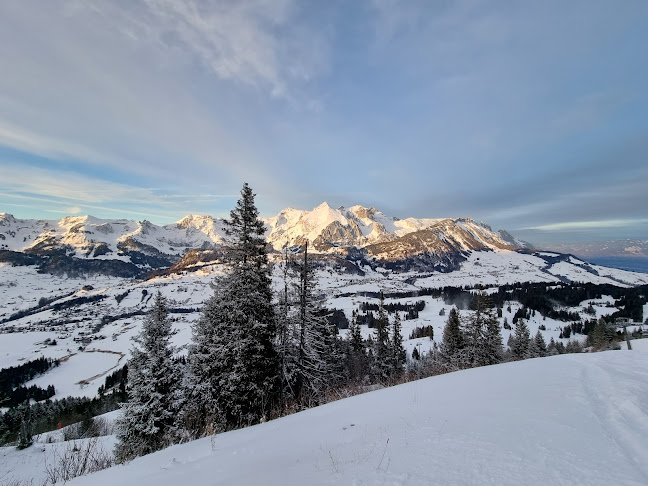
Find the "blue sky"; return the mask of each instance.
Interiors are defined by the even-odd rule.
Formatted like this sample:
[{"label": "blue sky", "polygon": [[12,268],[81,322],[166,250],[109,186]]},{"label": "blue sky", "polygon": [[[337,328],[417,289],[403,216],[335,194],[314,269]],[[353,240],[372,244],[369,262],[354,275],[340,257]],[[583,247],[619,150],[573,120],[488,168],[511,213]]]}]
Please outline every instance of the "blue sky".
[{"label": "blue sky", "polygon": [[295,1],[291,0],[209,1],[152,0],[107,2],[99,0],[21,2],[0,1],[0,209],[20,217],[53,219],[70,214],[133,218],[168,224],[191,212],[226,217],[245,180],[254,188],[262,215],[269,216],[288,206],[309,210],[325,200],[333,206],[363,204],[397,217],[473,217],[536,243],[631,237],[648,238],[648,1],[492,1]]}]

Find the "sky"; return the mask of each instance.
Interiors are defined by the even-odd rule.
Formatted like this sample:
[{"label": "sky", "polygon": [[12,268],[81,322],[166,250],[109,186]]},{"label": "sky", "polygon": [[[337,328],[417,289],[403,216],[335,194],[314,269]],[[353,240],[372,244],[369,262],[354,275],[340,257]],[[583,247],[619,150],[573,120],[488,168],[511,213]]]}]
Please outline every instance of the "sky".
[{"label": "sky", "polygon": [[332,207],[362,204],[396,217],[472,217],[535,243],[648,237],[648,3],[644,0],[451,1],[335,0],[320,2],[289,0],[120,0],[22,1],[0,1],[0,210],[22,218],[56,219],[73,214],[171,223],[190,213],[228,216],[245,181],[253,188],[261,215],[270,217],[285,207],[311,209],[326,200]]}]

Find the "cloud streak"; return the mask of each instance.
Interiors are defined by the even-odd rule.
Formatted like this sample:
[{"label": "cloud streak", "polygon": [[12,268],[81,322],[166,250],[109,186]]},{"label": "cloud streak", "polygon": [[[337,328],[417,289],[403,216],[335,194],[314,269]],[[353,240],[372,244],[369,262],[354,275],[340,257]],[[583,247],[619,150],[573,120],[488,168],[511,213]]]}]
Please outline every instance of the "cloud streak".
[{"label": "cloud streak", "polygon": [[522,229],[532,230],[553,231],[587,229],[606,228],[620,228],[628,226],[648,223],[648,219],[624,219],[621,220],[582,221],[558,223],[526,228]]}]

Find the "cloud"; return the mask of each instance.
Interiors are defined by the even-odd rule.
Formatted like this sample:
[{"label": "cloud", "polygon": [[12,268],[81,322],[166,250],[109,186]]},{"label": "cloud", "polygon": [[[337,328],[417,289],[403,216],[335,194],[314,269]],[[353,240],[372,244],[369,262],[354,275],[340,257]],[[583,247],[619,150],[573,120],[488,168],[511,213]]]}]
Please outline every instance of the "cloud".
[{"label": "cloud", "polygon": [[161,223],[168,223],[183,216],[188,212],[201,212],[218,213],[231,206],[237,195],[201,194],[196,195],[175,193],[160,189],[148,188],[108,181],[103,179],[60,170],[54,171],[40,168],[3,164],[0,168],[0,197],[9,201],[19,201],[19,204],[10,204],[22,207],[43,208],[49,212],[69,214],[97,211],[101,214],[117,213],[143,216]]},{"label": "cloud", "polygon": [[522,228],[528,230],[553,231],[586,229],[609,228],[618,228],[648,223],[648,219],[621,219],[617,220],[584,221],[557,223],[532,227]]},{"label": "cloud", "polygon": [[82,172],[85,166],[95,166],[140,178],[151,177],[150,183],[191,183],[199,173],[201,181],[212,180],[217,192],[230,192],[254,173],[268,186],[277,185],[275,173],[267,164],[267,117],[273,102],[289,106],[302,105],[308,110],[322,110],[322,103],[304,94],[301,88],[326,67],[326,51],[318,33],[311,31],[308,23],[295,25],[294,19],[304,14],[294,0],[217,2],[148,0],[144,2],[47,2],[37,8],[20,2],[0,4],[0,64],[4,67],[0,82],[0,145],[76,166]]},{"label": "cloud", "polygon": [[77,206],[73,207],[68,207],[61,209],[46,209],[45,211],[53,213],[58,213],[66,215],[75,215],[80,214],[83,210],[83,209]]},{"label": "cloud", "polygon": [[[322,66],[322,57],[309,48],[313,43],[308,40],[318,36],[316,32],[307,32],[293,27],[299,12],[299,4],[294,0],[245,0],[241,1],[159,0],[146,0],[140,4],[128,2],[117,5],[94,1],[93,7],[103,18],[124,35],[140,42],[147,42],[155,50],[174,57],[194,59],[210,72],[223,79],[236,81],[265,89],[273,96],[283,97],[289,95],[292,82],[310,79]],[[75,10],[75,15],[86,15],[80,7]]]},{"label": "cloud", "polygon": [[115,161],[115,159],[102,154],[80,144],[58,138],[31,132],[16,126],[12,126],[5,120],[0,120],[0,146],[10,147],[20,151],[27,152],[45,157],[50,157],[59,159],[72,158],[98,164],[107,164]]}]

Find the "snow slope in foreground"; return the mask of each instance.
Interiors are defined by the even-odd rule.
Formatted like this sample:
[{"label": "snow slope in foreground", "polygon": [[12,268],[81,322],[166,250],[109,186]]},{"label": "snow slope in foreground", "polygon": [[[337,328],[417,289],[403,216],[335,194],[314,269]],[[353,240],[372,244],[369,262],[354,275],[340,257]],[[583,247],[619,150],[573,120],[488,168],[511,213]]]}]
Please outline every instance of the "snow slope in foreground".
[{"label": "snow slope in foreground", "polygon": [[453,373],[353,397],[260,425],[181,445],[72,482],[95,486],[125,484],[168,486],[180,484],[213,485],[410,484],[509,484],[640,485],[648,484],[648,351],[619,351],[535,359]]}]

